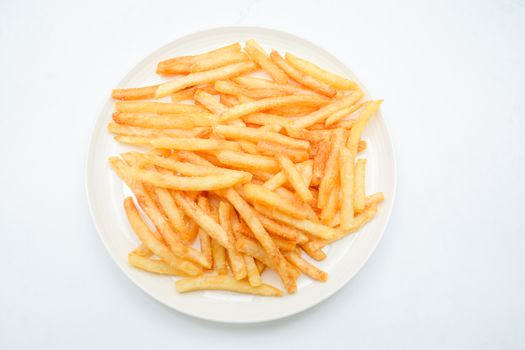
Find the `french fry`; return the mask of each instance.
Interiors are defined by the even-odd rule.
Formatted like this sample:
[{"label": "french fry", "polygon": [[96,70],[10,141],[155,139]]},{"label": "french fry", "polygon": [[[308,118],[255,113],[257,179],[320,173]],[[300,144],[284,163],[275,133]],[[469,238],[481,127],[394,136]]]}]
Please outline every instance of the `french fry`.
[{"label": "french fry", "polygon": [[226,54],[230,52],[241,52],[241,47],[239,43],[235,43],[212,51],[197,55],[191,56],[181,56],[162,61],[158,63],[156,72],[159,74],[169,75],[170,74],[186,74],[190,73],[191,67],[194,63],[216,55]]},{"label": "french fry", "polygon": [[307,244],[302,244],[301,247],[305,253],[313,259],[317,261],[321,261],[325,259],[326,259],[326,255],[321,249],[315,250],[310,249],[310,246]]},{"label": "french fry", "polygon": [[236,63],[248,61],[248,57],[244,53],[240,52],[226,52],[218,54],[212,55],[208,57],[197,60],[194,64],[192,64],[190,69],[191,73],[194,73],[206,71],[217,68]]},{"label": "french fry", "polygon": [[242,151],[250,154],[254,154],[256,155],[260,152],[258,152],[256,144],[253,143],[249,141],[243,140],[238,140],[237,142],[239,145]]},{"label": "french fry", "polygon": [[266,265],[262,262],[256,259],[254,259],[256,265],[260,275],[261,274],[264,272]]},{"label": "french fry", "polygon": [[328,276],[327,273],[310,264],[306,260],[302,259],[300,255],[295,252],[287,252],[284,254],[287,260],[308,276],[316,280],[324,282],[326,281]]},{"label": "french fry", "polygon": [[307,140],[314,144],[319,143],[325,141],[329,141],[331,133],[331,131],[327,130],[318,131],[314,131],[301,128],[297,128],[293,126],[289,125],[284,125],[286,132],[290,137]]},{"label": "french fry", "polygon": [[351,106],[358,102],[362,97],[364,93],[357,91],[351,94],[340,99],[336,100],[329,104],[322,107],[318,110],[311,113],[305,116],[299,118],[292,122],[290,125],[296,128],[307,128],[319,122],[322,122],[331,115],[338,111]]},{"label": "french fry", "polygon": [[366,166],[366,159],[357,159],[355,166],[355,173],[353,186],[354,186],[353,192],[354,194],[353,198],[354,204],[353,202],[355,212],[359,213],[364,209],[365,205],[365,200],[366,194],[365,196]]},{"label": "french fry", "polygon": [[257,266],[253,257],[247,255],[243,255],[243,258],[245,263],[249,284],[253,287],[258,287],[258,286],[262,285],[262,280]]},{"label": "french fry", "polygon": [[299,242],[304,241],[305,237],[302,233],[294,228],[277,222],[257,212],[257,217],[263,226],[270,234],[274,236],[278,236],[288,240]]},{"label": "french fry", "polygon": [[224,149],[229,150],[240,150],[240,146],[236,143],[223,140],[213,139],[191,138],[173,138],[164,137],[150,140],[151,145],[158,148],[193,151],[216,150],[220,150]]},{"label": "french fry", "polygon": [[341,230],[347,230],[351,228],[353,223],[354,213],[354,165],[351,151],[345,147],[340,148],[339,163],[341,186],[341,191],[342,197],[340,214],[341,226]]},{"label": "french fry", "polygon": [[312,201],[313,197],[307,186],[304,181],[303,178],[292,162],[287,156],[279,153],[276,157],[282,169],[286,175],[290,183],[303,201],[307,203]]},{"label": "french fry", "polygon": [[260,45],[253,40],[248,40],[246,43],[245,50],[253,61],[271,76],[276,82],[281,83],[287,83],[288,79],[287,75],[276,65],[270,60]]},{"label": "french fry", "polygon": [[175,201],[179,207],[183,210],[185,214],[198,224],[206,233],[222,246],[228,249],[233,247],[234,243],[231,237],[221,226],[193,202],[186,197],[183,193],[174,191],[173,190],[172,194]]},{"label": "french fry", "polygon": [[311,185],[315,186],[319,185],[324,175],[325,168],[330,154],[330,142],[327,140],[321,142],[314,157],[313,168],[312,181]]},{"label": "french fry", "polygon": [[246,115],[254,113],[286,106],[298,106],[317,107],[326,104],[327,100],[314,95],[294,95],[292,96],[287,96],[266,98],[254,101],[239,104],[232,107],[227,111],[221,114],[220,118],[222,122],[242,117]]},{"label": "french fry", "polygon": [[286,215],[281,212],[264,206],[259,204],[255,204],[254,206],[256,210],[262,214],[267,216],[275,220],[296,228],[311,235],[321,238],[326,239],[331,239],[340,235],[339,230],[317,223],[311,221],[306,219],[297,219]]},{"label": "french fry", "polygon": [[357,121],[350,131],[350,136],[348,137],[347,146],[352,153],[352,158],[354,159],[357,153],[359,141],[364,128],[370,119],[374,114],[377,110],[382,102],[382,100],[378,100],[369,102],[359,116]]},{"label": "french fry", "polygon": [[[281,170],[281,171],[274,175],[265,182],[263,186],[272,191],[273,191],[282,186],[286,184],[288,179],[285,172]],[[299,163],[297,165],[305,183],[310,183],[311,179],[310,170],[309,170],[311,162],[306,160],[305,162]]]},{"label": "french fry", "polygon": [[384,199],[384,194],[380,192],[379,192],[377,193],[376,193],[367,197],[365,201],[365,207],[370,207],[375,205],[383,201]]},{"label": "french fry", "polygon": [[144,245],[146,245],[151,251],[162,259],[173,268],[186,274],[192,276],[200,275],[203,272],[199,266],[175,256],[169,248],[152,233],[141,217],[131,197],[127,197],[124,202],[125,210],[129,221],[133,229]]},{"label": "french fry", "polygon": [[268,125],[277,125],[284,126],[289,124],[293,119],[293,118],[270,114],[268,113],[260,112],[246,115],[242,117],[242,120],[247,123],[259,125],[263,126]]},{"label": "french fry", "polygon": [[148,258],[154,253],[152,252],[143,244],[141,243],[138,247],[133,250],[130,254],[138,255],[139,256]]},{"label": "french fry", "polygon": [[[298,117],[307,115],[319,109],[319,106],[299,106],[290,105],[286,106],[281,106],[267,110],[269,111],[266,112],[282,116],[291,117],[295,119],[299,119]],[[328,104],[330,100],[326,99],[324,104]]]},{"label": "french fry", "polygon": [[247,169],[253,172],[257,171],[265,171],[274,172],[279,170],[279,165],[277,161],[273,158],[259,155],[250,154],[242,152],[223,150],[215,153],[215,155],[220,162],[225,165],[233,167],[239,169]]},{"label": "french fry", "polygon": [[278,289],[268,284],[262,284],[256,287],[252,286],[246,281],[239,281],[231,276],[223,275],[221,276],[205,276],[193,278],[187,278],[181,279],[175,282],[176,288],[179,293],[203,290],[218,290],[265,296],[281,296],[282,292]]},{"label": "french fry", "polygon": [[360,153],[366,150],[367,148],[367,142],[364,140],[360,140],[358,144],[358,153]]},{"label": "french fry", "polygon": [[[227,254],[229,262],[230,268],[236,280],[240,280],[244,279],[247,275],[246,267],[243,258],[241,254],[237,252],[233,245],[232,247],[227,249]],[[231,224],[231,206],[227,202],[221,201],[219,205],[219,220],[220,224],[224,231],[228,233],[232,242],[235,242],[233,235]]]},{"label": "french fry", "polygon": [[287,52],[285,56],[286,60],[295,68],[303,73],[311,76],[329,85],[335,89],[346,90],[359,90],[359,86],[355,82],[348,79],[322,69],[316,65],[310,62],[300,58],[292,54]]},{"label": "french fry", "polygon": [[286,289],[290,293],[296,292],[296,284],[294,280],[290,278],[288,267],[286,261],[265,229],[257,218],[253,208],[248,205],[240,196],[236,191],[230,188],[220,193],[235,207],[235,208],[239,214],[249,227],[273,263]]},{"label": "french fry", "polygon": [[218,101],[216,99],[213,95],[201,90],[197,90],[194,95],[194,100],[202,105],[211,112],[215,114],[219,115],[227,110],[228,108]]},{"label": "french fry", "polygon": [[310,88],[311,89],[329,97],[333,97],[336,93],[336,90],[324,82],[320,81],[313,77],[298,70],[281,57],[277,51],[273,50],[270,55],[271,60],[280,68],[292,79],[301,84]]},{"label": "french fry", "polygon": [[112,122],[108,124],[108,131],[115,134],[123,136],[135,136],[147,138],[168,137],[192,137],[207,136],[211,132],[211,128],[205,127],[201,127],[195,128],[191,130],[179,129],[161,129],[163,130],[156,129],[144,128],[126,125],[118,124]]},{"label": "french fry", "polygon": [[251,62],[240,62],[202,72],[194,73],[190,73],[189,75],[159,85],[155,92],[154,98],[161,98],[188,87],[199,85],[222,79],[227,79],[233,77],[252,71],[256,68],[255,64]]},{"label": "french fry", "polygon": [[152,102],[126,101],[116,102],[116,111],[124,113],[141,113],[164,114],[173,114],[196,113],[203,112],[202,107],[194,105],[169,103]]},{"label": "french fry", "polygon": [[[211,237],[203,229],[199,227],[198,235],[200,244],[200,248],[203,255],[207,260],[210,264],[207,266],[213,267],[213,259],[211,241]],[[207,198],[203,196],[199,196],[197,203],[200,209],[205,213],[209,215],[210,211],[209,204]]]},{"label": "french fry", "polygon": [[213,239],[211,240],[211,244],[213,259],[213,268],[215,272],[220,275],[227,275],[228,271],[226,261],[226,249],[217,242],[217,241]]},{"label": "french fry", "polygon": [[150,148],[152,147],[151,142],[152,139],[144,137],[130,136],[126,136],[118,135],[114,137],[115,141],[126,144],[139,146],[142,147]]},{"label": "french fry", "polygon": [[237,97],[224,94],[221,94],[220,97],[220,103],[228,107],[232,107],[237,105],[240,103]]},{"label": "french fry", "polygon": [[180,150],[175,154],[182,160],[184,160],[190,163],[198,165],[203,165],[211,167],[216,167],[215,165],[201,156],[200,156],[193,152],[181,150]]},{"label": "french fry", "polygon": [[236,84],[231,81],[223,81],[216,81],[214,87],[218,92],[225,94],[237,96],[238,95],[243,95],[257,100],[258,99],[281,96],[290,95],[285,92],[281,90],[260,88],[256,89],[248,89],[243,87]]},{"label": "french fry", "polygon": [[217,117],[208,113],[196,113],[180,115],[162,115],[150,114],[124,113],[117,112],[113,114],[113,119],[116,123],[146,128],[161,129],[191,129],[195,127],[211,126],[217,123]]},{"label": "french fry", "polygon": [[152,85],[154,86],[149,86],[138,88],[130,88],[114,89],[112,92],[112,98],[116,100],[141,100],[154,98],[157,89],[159,85]]},{"label": "french fry", "polygon": [[328,117],[325,121],[325,126],[328,127],[338,122],[342,119],[350,115],[362,107],[367,103],[364,102],[359,102],[361,103],[356,103],[353,105],[349,107],[344,108],[334,113]]},{"label": "french fry", "polygon": [[128,256],[128,263],[132,266],[145,271],[154,273],[158,274],[176,276],[189,276],[177,268],[172,267],[171,265],[167,263],[162,260],[153,259],[135,254],[130,253]]},{"label": "french fry", "polygon": [[345,133],[344,129],[336,129],[331,139],[331,148],[330,153],[326,162],[325,169],[324,173],[319,186],[318,204],[318,208],[323,208],[326,204],[329,197],[331,188],[334,186],[338,176],[339,151],[344,145],[345,137]]},{"label": "french fry", "polygon": [[294,205],[305,214],[306,218],[314,222],[318,223],[319,219],[316,213],[309,203],[303,201],[299,196],[283,187],[279,187],[274,192],[280,196],[286,199]]},{"label": "french fry", "polygon": [[277,194],[269,190],[263,186],[253,184],[249,183],[244,185],[244,194],[248,201],[255,203],[259,203],[271,207],[284,213],[294,218],[302,219],[306,218],[305,213],[299,211],[297,206],[281,197]]},{"label": "french fry", "polygon": [[[331,189],[326,205],[322,209],[320,217],[323,224],[330,226],[330,224],[336,215],[336,214],[339,209],[340,203],[340,199],[339,197],[341,189],[340,190],[339,180],[338,180]],[[339,175],[336,176],[339,178]]]},{"label": "french fry", "polygon": [[156,196],[160,205],[162,211],[168,219],[169,222],[172,226],[180,235],[186,230],[186,226],[184,220],[184,214],[182,210],[176,205],[171,195],[170,191],[163,188],[158,187],[154,187],[153,189]]},{"label": "french fry", "polygon": [[214,190],[228,188],[238,183],[244,183],[248,181],[250,177],[243,174],[236,174],[230,173],[196,177],[185,177],[167,174],[162,174],[157,172],[131,167],[126,167],[126,172],[133,178],[138,181],[147,183],[156,186],[175,190],[192,191],[199,191]]},{"label": "french fry", "polygon": [[241,85],[247,88],[252,89],[268,89],[277,90],[281,91],[287,95],[308,95],[306,94],[318,95],[317,93],[311,90],[302,88],[298,86],[284,83],[278,83],[270,80],[258,78],[247,76],[241,76],[231,79]]},{"label": "french fry", "polygon": [[308,152],[304,150],[299,150],[287,147],[280,144],[275,143],[266,141],[259,141],[256,146],[256,149],[260,154],[268,156],[274,156],[278,154],[282,154],[287,156],[294,162],[300,162],[308,160],[309,158]]},{"label": "french fry", "polygon": [[258,129],[244,127],[240,127],[224,125],[216,125],[213,129],[213,134],[220,135],[228,139],[242,139],[254,142],[257,142],[262,140],[279,144],[289,147],[299,149],[306,150],[311,146],[307,141],[295,139],[275,132]]}]

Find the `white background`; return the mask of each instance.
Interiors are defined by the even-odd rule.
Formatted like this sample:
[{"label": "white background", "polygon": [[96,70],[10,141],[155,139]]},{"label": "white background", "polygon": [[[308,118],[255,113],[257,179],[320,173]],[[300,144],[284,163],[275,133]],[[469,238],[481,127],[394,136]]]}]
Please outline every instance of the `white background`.
[{"label": "white background", "polygon": [[[98,348],[193,348],[394,349],[523,349],[525,345],[525,2],[516,0],[506,1],[375,2],[195,1],[129,1],[29,2],[5,0],[0,2],[0,226],[0,348]],[[222,325],[189,318],[162,306],[135,287],[119,270],[104,249],[89,216],[84,186],[84,166],[92,127],[112,87],[148,53],[182,35],[214,26],[255,25],[284,30],[319,44],[347,64],[369,88],[373,96],[385,98],[382,109],[395,144],[398,169],[398,190],[392,218],[378,249],[357,277],[331,299],[306,312],[278,322],[245,326]]]}]

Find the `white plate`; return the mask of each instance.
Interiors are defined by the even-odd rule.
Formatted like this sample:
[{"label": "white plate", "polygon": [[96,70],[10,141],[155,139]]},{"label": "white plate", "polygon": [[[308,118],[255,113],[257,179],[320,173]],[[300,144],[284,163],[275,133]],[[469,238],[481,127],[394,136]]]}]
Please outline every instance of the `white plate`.
[{"label": "white plate", "polygon": [[[323,301],[344,286],[360,269],[374,250],[380,239],[390,217],[395,191],[395,163],[392,145],[381,112],[372,118],[364,133],[364,137],[368,142],[368,148],[365,153],[367,160],[367,193],[383,191],[386,198],[376,218],[360,231],[326,248],[327,260],[315,264],[330,274],[327,283],[314,282],[306,277],[298,279],[298,293],[279,298],[255,297],[225,292],[195,292],[182,295],[177,293],[174,286],[175,278],[159,276],[137,270],[127,265],[127,253],[138,245],[138,240],[130,228],[123,210],[122,201],[130,193],[108,166],[107,157],[121,153],[128,148],[116,143],[106,129],[113,110],[113,101],[108,98],[93,132],[87,164],[86,184],[89,204],[94,222],[108,251],[122,271],[143,290],[158,301],[180,312],[207,320],[235,323],[250,323],[279,319],[305,310]],[[274,48],[281,52],[290,51],[336,73],[358,80],[348,68],[329,53],[314,44],[287,33],[268,29],[249,27],[230,27],[203,31],[185,36],[154,52],[136,66],[120,83],[119,87],[135,87],[148,85],[161,81],[154,73],[157,62],[170,57],[205,52],[235,42],[242,42],[253,37],[267,48]],[[282,287],[277,278],[269,272],[262,277],[270,283]]]}]

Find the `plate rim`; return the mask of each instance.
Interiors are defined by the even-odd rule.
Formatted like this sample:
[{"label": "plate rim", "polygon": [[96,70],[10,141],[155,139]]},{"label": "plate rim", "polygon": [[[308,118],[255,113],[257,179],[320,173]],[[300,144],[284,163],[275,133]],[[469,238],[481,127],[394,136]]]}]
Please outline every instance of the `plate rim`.
[{"label": "plate rim", "polygon": [[[84,183],[90,216],[100,239],[109,255],[124,275],[132,281],[141,291],[168,308],[182,314],[207,321],[231,324],[255,324],[269,322],[289,317],[303,312],[320,304],[344,288],[362,269],[376,249],[382,239],[391,219],[397,193],[397,165],[395,148],[391,138],[387,122],[382,116],[381,110],[379,111],[386,131],[386,143],[392,152],[392,191],[391,204],[377,238],[366,255],[357,266],[354,272],[339,280],[335,287],[320,297],[304,304],[299,308],[281,312],[277,312],[271,316],[260,319],[245,320],[229,319],[208,316],[176,308],[150,292],[141,284],[135,276],[129,273],[124,267],[124,262],[120,261],[110,248],[109,244],[103,234],[94,209],[93,189],[94,184],[89,172],[95,161],[95,136],[96,132],[104,121],[104,111],[114,102],[109,96],[102,105],[91,129],[87,158],[85,162]],[[367,88],[347,65],[321,45],[299,36],[279,29],[259,26],[232,25],[228,26],[209,27],[205,29],[184,33],[146,55],[129,69],[123,76],[116,85],[118,87],[131,77],[139,67],[143,66],[151,57],[156,56],[170,47],[176,42],[185,40],[189,37],[231,31],[260,31],[277,35],[283,35],[305,43],[316,48],[352,73],[364,92],[370,94]]]}]

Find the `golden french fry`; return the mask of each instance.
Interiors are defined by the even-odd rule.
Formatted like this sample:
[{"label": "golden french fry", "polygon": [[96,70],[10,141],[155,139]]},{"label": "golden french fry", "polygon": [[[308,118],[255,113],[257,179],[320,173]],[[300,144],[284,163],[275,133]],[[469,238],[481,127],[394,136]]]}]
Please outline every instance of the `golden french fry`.
[{"label": "golden french fry", "polygon": [[277,90],[281,91],[287,95],[307,95],[309,94],[318,95],[317,93],[311,90],[302,88],[298,86],[290,84],[282,83],[278,83],[270,80],[258,78],[247,76],[240,76],[232,79],[233,81],[249,89],[266,89]]},{"label": "golden french fry", "polygon": [[265,156],[250,154],[242,152],[224,150],[222,151],[218,151],[214,154],[220,162],[225,165],[240,169],[247,169],[253,172],[255,171],[267,171],[274,172],[279,170],[279,164],[274,158]]},{"label": "golden french fry", "polygon": [[138,247],[133,250],[130,254],[138,255],[139,256],[148,258],[154,253],[152,252],[143,244],[141,243]]},{"label": "golden french fry", "polygon": [[288,252],[284,253],[284,254],[288,261],[298,268],[302,272],[314,279],[324,282],[326,281],[328,276],[326,272],[323,271],[312,265],[305,260],[301,258],[301,256],[295,252]]},{"label": "golden french fry", "polygon": [[196,90],[195,94],[193,96],[196,102],[202,105],[211,112],[215,114],[219,115],[228,110],[228,108],[221,103],[212,95],[204,91],[200,90]]},{"label": "golden french fry", "polygon": [[354,105],[341,109],[338,111],[329,116],[325,121],[325,126],[327,127],[337,123],[338,122],[342,119],[350,115],[365,105],[365,102],[361,102],[359,103],[355,103]]},{"label": "golden french fry", "polygon": [[151,142],[152,139],[144,137],[128,136],[117,135],[114,138],[115,141],[126,144],[138,146],[147,148],[151,148],[152,147]]},{"label": "golden french fry", "polygon": [[302,219],[306,218],[306,214],[304,212],[300,212],[299,208],[291,202],[281,197],[277,194],[262,186],[249,183],[244,185],[244,195],[249,202],[255,203],[259,203],[271,207],[284,213],[290,216],[295,218]]},{"label": "golden french fry", "polygon": [[341,230],[346,230],[351,228],[353,224],[354,212],[354,165],[351,151],[345,147],[340,148],[339,163],[341,187],[341,192],[342,196],[341,200],[340,221]]},{"label": "golden french fry", "polygon": [[326,254],[320,249],[316,250],[312,250],[308,244],[302,244],[301,247],[305,253],[313,259],[317,261],[321,261],[325,259],[326,258]]},{"label": "golden french fry", "polygon": [[243,255],[243,257],[245,264],[249,283],[252,287],[256,287],[262,285],[262,281],[259,270],[257,266],[253,257],[247,255]]},{"label": "golden french fry", "polygon": [[195,177],[186,177],[167,174],[163,174],[158,172],[141,169],[127,166],[125,171],[133,178],[138,181],[147,183],[156,186],[175,190],[192,191],[201,191],[222,189],[231,187],[238,183],[244,183],[248,181],[251,176],[247,176],[243,174],[236,174],[232,173]]},{"label": "golden french fry", "polygon": [[240,103],[237,97],[224,94],[221,94],[220,97],[220,103],[228,107],[232,107],[237,105],[240,104]]},{"label": "golden french fry", "polygon": [[[203,229],[199,227],[198,235],[200,244],[200,248],[203,255],[207,260],[210,264],[207,266],[213,267],[213,259],[211,241],[211,237]],[[200,209],[204,212],[209,215],[210,211],[209,204],[207,198],[203,196],[199,196],[197,203]]]},{"label": "golden french fry", "polygon": [[256,155],[260,152],[258,152],[256,144],[253,143],[249,141],[243,140],[238,140],[237,142],[239,145],[242,151],[250,154],[254,154]]},{"label": "golden french fry", "polygon": [[172,267],[171,265],[167,263],[162,260],[153,259],[132,253],[128,254],[128,263],[132,266],[145,271],[163,275],[182,276],[189,276],[177,268]]},{"label": "golden french fry", "polygon": [[172,226],[179,234],[179,235],[186,230],[186,226],[184,220],[184,214],[182,210],[176,205],[171,195],[170,191],[163,188],[157,187],[152,188],[158,200],[161,210],[162,210]]},{"label": "golden french fry", "polygon": [[127,197],[124,202],[124,207],[130,223],[133,229],[144,245],[146,245],[151,251],[162,259],[173,268],[192,276],[198,275],[202,273],[202,271],[200,267],[188,261],[182,259],[174,255],[172,251],[160,240],[151,232],[149,228],[143,220],[136,208],[131,197]]},{"label": "golden french fry", "polygon": [[113,119],[116,123],[133,126],[157,129],[191,129],[195,127],[204,127],[211,126],[217,123],[218,121],[217,117],[208,113],[196,113],[180,115],[164,115],[150,114],[128,113],[123,113],[117,112],[113,114]]},{"label": "golden french fry", "polygon": [[172,194],[175,201],[179,207],[183,210],[185,214],[198,224],[205,232],[222,246],[226,248],[232,248],[234,243],[230,235],[214,220],[194,203],[186,197],[183,193],[174,191],[173,190]]},{"label": "golden french fry", "polygon": [[281,83],[287,83],[288,79],[287,75],[276,65],[270,60],[262,48],[258,43],[253,40],[248,40],[246,43],[245,50],[253,61],[271,76],[276,82]]},{"label": "golden french fry", "polygon": [[277,143],[288,147],[306,150],[310,147],[309,142],[302,140],[298,140],[275,132],[245,127],[240,127],[224,125],[216,125],[213,129],[213,134],[220,135],[228,139],[242,139],[254,142],[258,142],[262,140]]},{"label": "golden french fry", "polygon": [[112,122],[108,124],[108,131],[112,133],[124,136],[135,136],[148,138],[167,137],[192,137],[207,136],[211,132],[211,128],[207,127],[201,127],[195,128],[191,130],[179,129],[156,129],[144,128],[126,125],[118,124]]},{"label": "golden french fry", "polygon": [[354,195],[353,199],[354,203],[353,202],[355,212],[359,213],[364,209],[366,196],[365,194],[366,168],[366,159],[357,159],[355,166],[354,180],[353,187],[354,185],[353,191]]},{"label": "golden french fry", "polygon": [[193,151],[216,150],[226,149],[229,150],[240,150],[240,146],[236,143],[223,140],[213,139],[189,138],[172,138],[164,137],[150,140],[151,145],[158,148]]},{"label": "golden french fry", "polygon": [[153,102],[125,101],[115,103],[116,111],[126,113],[141,113],[164,114],[172,114],[195,113],[203,112],[202,107],[194,105],[169,103]]},{"label": "golden french fry", "polygon": [[177,157],[190,163],[198,165],[203,165],[211,167],[216,167],[215,165],[206,159],[201,156],[196,154],[196,153],[188,151],[181,150],[176,152]]},{"label": "golden french fry", "polygon": [[239,214],[249,227],[273,263],[285,287],[290,294],[296,291],[296,284],[294,280],[290,278],[286,261],[273,241],[258,219],[253,208],[248,205],[235,190],[231,189],[231,188],[221,192],[221,193],[235,208]]},{"label": "golden french fry", "polygon": [[273,236],[278,236],[288,240],[299,242],[305,238],[303,234],[294,228],[277,222],[259,213],[256,213],[257,217],[265,229]]},{"label": "golden french fry", "polygon": [[291,78],[297,82],[311,89],[329,97],[336,95],[336,90],[327,84],[313,77],[298,70],[281,57],[277,51],[273,50],[270,55],[271,60],[280,68]]},{"label": "golden french fry", "polygon": [[276,143],[264,141],[259,141],[256,146],[256,150],[263,155],[270,156],[274,156],[278,154],[282,154],[287,156],[294,162],[300,162],[308,160],[309,156],[307,151],[290,148]]},{"label": "golden french fry", "polygon": [[272,89],[266,89],[262,88],[254,89],[248,89],[243,87],[236,84],[231,81],[216,81],[214,87],[218,92],[225,94],[237,96],[238,95],[243,95],[249,97],[253,99],[258,99],[289,95],[282,90]]},{"label": "golden french fry", "polygon": [[158,99],[185,88],[198,85],[203,84],[222,79],[227,79],[254,70],[257,66],[252,62],[240,62],[202,72],[194,73],[190,73],[189,75],[159,85],[156,90],[154,97]]},{"label": "golden french fry", "polygon": [[256,287],[251,286],[248,281],[239,281],[231,276],[223,275],[221,276],[206,276],[191,278],[187,278],[181,279],[175,282],[176,288],[179,293],[203,290],[218,290],[265,296],[281,296],[282,292],[278,289],[268,284],[262,284]]},{"label": "golden french fry", "polygon": [[318,208],[323,208],[326,204],[330,194],[331,190],[334,186],[338,177],[339,169],[338,165],[339,161],[339,151],[344,145],[345,137],[345,133],[344,129],[336,129],[331,139],[331,148],[330,153],[326,161],[325,170],[319,186],[318,204],[317,204]]},{"label": "golden french fry", "polygon": [[377,193],[376,193],[367,197],[365,201],[365,207],[370,207],[375,205],[383,201],[384,200],[384,196],[383,193],[379,192]]},{"label": "golden french fry", "polygon": [[326,239],[330,239],[334,237],[338,237],[340,234],[339,230],[317,223],[311,221],[306,219],[297,219],[286,215],[279,211],[264,206],[259,204],[254,204],[254,208],[262,214],[267,216],[275,220],[296,228],[311,235],[321,238]]},{"label": "golden french fry", "polygon": [[294,95],[292,96],[287,96],[266,98],[254,101],[247,102],[236,105],[232,107],[227,111],[221,114],[220,118],[222,122],[242,117],[246,115],[254,113],[286,106],[298,106],[317,107],[326,104],[327,100],[314,95]]},{"label": "golden french fry", "polygon": [[226,249],[217,242],[216,240],[212,239],[211,242],[212,253],[213,259],[213,267],[214,271],[218,273],[220,275],[227,275],[228,271],[226,261]]},{"label": "golden french fry", "polygon": [[348,79],[322,69],[316,65],[306,60],[300,58],[292,54],[287,52],[285,56],[287,61],[295,68],[305,74],[307,74],[329,85],[335,89],[348,90],[348,89],[355,90],[359,90],[359,86],[355,82]]},{"label": "golden french fry", "polygon": [[[231,246],[233,247],[227,249],[227,254],[229,262],[230,268],[236,280],[240,280],[244,279],[247,275],[246,267],[242,256],[243,255],[236,251],[235,246]],[[231,206],[227,202],[221,201],[219,205],[219,221],[221,226],[225,232],[227,232],[232,242],[235,242],[235,239],[233,235],[231,224]]]},{"label": "golden french fry", "polygon": [[191,73],[202,72],[232,64],[247,61],[248,57],[244,53],[240,52],[227,52],[225,53],[215,54],[208,57],[197,60],[190,68]]},{"label": "golden french fry", "polygon": [[114,89],[112,92],[112,98],[116,100],[139,100],[155,98],[154,97],[157,89],[159,85],[152,85],[154,86],[149,86],[138,88],[132,88]]},{"label": "golden french fry", "polygon": [[264,263],[256,259],[254,259],[256,265],[260,275],[261,274],[262,274],[266,266]]},{"label": "golden french fry", "polygon": [[295,119],[291,117],[285,117],[262,112],[257,113],[249,114],[242,117],[242,120],[247,123],[264,126],[267,125],[277,125],[284,126],[288,124]]},{"label": "golden french fry", "polygon": [[[213,56],[235,52],[239,53],[241,51],[241,47],[239,43],[236,43],[208,52],[202,54],[191,56],[181,56],[162,61],[158,63],[157,68],[157,74],[185,74],[190,73],[191,67],[192,65],[200,60],[203,60]],[[182,69],[176,70],[177,67],[184,68],[186,69]]]},{"label": "golden french fry", "polygon": [[311,113],[305,116],[299,118],[292,122],[290,125],[296,128],[306,128],[323,121],[328,117],[334,113],[338,111],[351,106],[358,102],[362,97],[364,93],[357,91],[349,95],[334,101],[331,103],[322,107],[318,110]]},{"label": "golden french fry", "polygon": [[287,156],[279,153],[276,157],[280,164],[282,169],[286,175],[290,183],[293,187],[302,200],[307,203],[312,201],[313,197],[306,184],[305,183],[303,178],[292,162]]},{"label": "golden french fry", "polygon": [[286,199],[292,203],[297,206],[297,208],[305,213],[307,219],[317,223],[320,222],[316,212],[314,210],[309,203],[303,201],[299,196],[283,187],[275,189],[275,193]]},{"label": "golden french fry", "polygon": [[[320,217],[322,222],[326,225],[331,226],[330,224],[336,215],[340,205],[340,197],[339,199],[341,189],[340,188],[339,180],[335,180],[337,181],[333,186],[330,191],[326,205],[322,209]],[[339,178],[339,175],[336,176]]]},{"label": "golden french fry", "polygon": [[374,114],[377,110],[382,102],[382,100],[375,100],[368,103],[359,116],[357,121],[350,131],[350,136],[348,137],[347,146],[352,153],[352,157],[354,160],[357,153],[359,141],[364,128],[370,119]]}]

